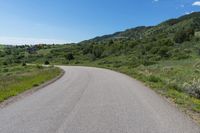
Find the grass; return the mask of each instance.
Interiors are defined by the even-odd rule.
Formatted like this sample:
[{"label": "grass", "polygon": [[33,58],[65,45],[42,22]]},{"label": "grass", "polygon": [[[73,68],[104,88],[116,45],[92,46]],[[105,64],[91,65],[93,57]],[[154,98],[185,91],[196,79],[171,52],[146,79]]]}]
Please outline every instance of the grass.
[{"label": "grass", "polygon": [[196,65],[195,67],[196,62],[199,62],[199,60],[185,60],[183,61],[175,61],[161,62],[158,64],[150,66],[141,66],[136,68],[124,67],[114,68],[114,70],[116,70],[126,74],[135,78],[143,82],[148,86],[160,94],[166,97],[172,101],[180,107],[183,111],[187,112],[189,111],[191,116],[195,118],[200,124],[200,99],[191,95],[190,94],[189,92],[184,89],[184,84],[189,83],[191,83],[194,79],[198,79],[200,78],[200,74],[197,70]]},{"label": "grass", "polygon": [[192,90],[186,90],[184,85],[187,84],[191,83],[196,79],[200,80],[200,59],[189,59],[174,61],[176,60],[161,61],[156,64],[148,66],[145,66],[141,65],[137,67],[131,67],[131,65],[127,65],[127,60],[128,62],[129,58],[122,56],[120,57],[111,57],[99,60],[92,62],[86,62],[81,65],[85,66],[89,66],[106,68],[120,72],[128,75],[136,79],[141,81],[147,86],[151,88],[158,93],[169,99],[174,103],[182,110],[189,113],[196,121],[200,123],[200,99],[196,97],[189,92]]},{"label": "grass", "polygon": [[39,68],[35,66],[24,66],[26,67],[18,66],[11,66],[13,67],[1,68],[0,75],[0,102],[1,102],[9,98],[10,97],[15,96],[27,90],[40,85],[41,84],[56,77],[57,76],[61,73],[61,70],[59,68],[51,67],[43,67]]}]

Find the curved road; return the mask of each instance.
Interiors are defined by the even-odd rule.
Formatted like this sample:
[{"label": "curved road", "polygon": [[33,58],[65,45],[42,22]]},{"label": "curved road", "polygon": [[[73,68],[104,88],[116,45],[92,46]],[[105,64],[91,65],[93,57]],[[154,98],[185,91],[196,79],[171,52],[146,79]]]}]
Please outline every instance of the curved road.
[{"label": "curved road", "polygon": [[48,86],[5,107],[0,109],[0,133],[200,133],[200,128],[186,116],[159,96],[139,82],[122,74],[108,70],[96,68],[80,67],[63,67],[66,73],[63,77],[54,83]]}]

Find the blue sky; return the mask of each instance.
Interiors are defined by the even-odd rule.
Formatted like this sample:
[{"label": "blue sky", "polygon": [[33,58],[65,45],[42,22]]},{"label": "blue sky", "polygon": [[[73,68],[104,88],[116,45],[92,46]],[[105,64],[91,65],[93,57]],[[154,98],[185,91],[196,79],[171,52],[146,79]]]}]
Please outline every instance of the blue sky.
[{"label": "blue sky", "polygon": [[19,44],[50,43],[58,43],[77,42],[97,36],[112,33],[118,31],[125,30],[125,29],[143,25],[149,26],[150,25],[155,25],[167,19],[177,17],[189,13],[196,11],[200,11],[200,0],[131,0],[0,0],[0,19],[1,17],[0,26],[0,43]]}]

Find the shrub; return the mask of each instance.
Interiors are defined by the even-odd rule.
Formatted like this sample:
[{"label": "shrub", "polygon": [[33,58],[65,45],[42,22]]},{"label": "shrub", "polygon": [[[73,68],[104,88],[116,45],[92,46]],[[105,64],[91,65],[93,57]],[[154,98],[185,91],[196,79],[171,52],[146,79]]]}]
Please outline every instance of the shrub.
[{"label": "shrub", "polygon": [[170,56],[169,53],[170,48],[166,46],[162,47],[161,47],[159,51],[159,55],[162,57],[169,57]]},{"label": "shrub", "polygon": [[196,62],[198,63],[194,64],[193,68],[194,67],[198,69],[200,69],[200,62]]},{"label": "shrub", "polygon": [[182,50],[184,49],[176,49],[172,51],[171,52],[173,59],[177,60],[186,59],[190,58],[191,56],[190,55],[191,51],[188,49]]},{"label": "shrub", "polygon": [[23,61],[22,66],[26,66],[26,63],[24,62]]},{"label": "shrub", "polygon": [[172,80],[174,81],[169,81],[167,84],[167,88],[172,89],[174,89],[180,92],[184,91],[183,90],[183,89],[178,83],[176,80]]},{"label": "shrub", "polygon": [[189,93],[191,95],[195,97],[200,99],[200,79],[195,79],[190,83],[185,83],[183,86],[185,91]]},{"label": "shrub", "polygon": [[3,65],[6,66],[9,64],[7,62],[3,62]]},{"label": "shrub", "polygon": [[49,65],[51,63],[49,61],[45,61],[44,63],[45,65]]},{"label": "shrub", "polygon": [[185,29],[187,30],[183,29],[181,30],[176,33],[174,37],[174,41],[177,43],[182,43],[186,41],[189,41],[194,35],[195,34],[194,29],[190,28],[189,29]]},{"label": "shrub", "polygon": [[66,59],[70,61],[73,60],[74,60],[74,55],[72,53],[68,53],[66,56]]},{"label": "shrub", "polygon": [[133,67],[139,67],[137,66],[141,65],[141,63],[139,59],[137,57],[133,56],[131,60],[130,66],[131,65]]},{"label": "shrub", "polygon": [[148,81],[153,82],[155,83],[163,81],[160,79],[160,78],[153,75],[151,75],[148,77]]},{"label": "shrub", "polygon": [[100,58],[103,52],[103,49],[100,47],[94,47],[93,51],[92,52],[96,58]]},{"label": "shrub", "polygon": [[33,87],[35,87],[39,86],[39,84],[33,84]]}]

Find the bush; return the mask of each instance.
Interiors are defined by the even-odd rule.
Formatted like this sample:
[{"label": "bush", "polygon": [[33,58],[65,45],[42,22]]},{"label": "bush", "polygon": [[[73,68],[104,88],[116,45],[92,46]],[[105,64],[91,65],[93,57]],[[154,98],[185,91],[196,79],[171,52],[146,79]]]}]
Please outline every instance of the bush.
[{"label": "bush", "polygon": [[74,58],[74,57],[72,53],[68,53],[66,56],[66,59],[70,61],[75,59]]},{"label": "bush", "polygon": [[194,35],[195,34],[194,29],[190,28],[185,30],[183,29],[181,30],[176,33],[174,37],[174,41],[177,43],[182,43],[186,41],[189,41]]},{"label": "bush", "polygon": [[141,63],[141,62],[137,57],[133,56],[131,60],[130,65],[133,67],[137,67],[142,64]]},{"label": "bush", "polygon": [[168,82],[166,87],[169,89],[174,89],[180,92],[183,92],[183,88],[178,84],[176,80],[174,81],[170,81],[169,84]]},{"label": "bush", "polygon": [[163,81],[160,79],[160,78],[153,75],[151,75],[148,77],[148,81],[153,82],[155,83]]},{"label": "bush", "polygon": [[103,52],[103,49],[100,47],[94,47],[93,52],[92,50],[93,55],[97,58],[100,58]]},{"label": "bush", "polygon": [[38,87],[40,85],[38,84],[33,84],[33,87]]},{"label": "bush", "polygon": [[45,61],[44,63],[45,65],[49,65],[51,63],[49,61]]},{"label": "bush", "polygon": [[3,65],[6,66],[9,64],[7,62],[3,62]]},{"label": "bush", "polygon": [[161,47],[159,51],[159,55],[162,57],[166,57],[166,58],[170,56],[169,54],[170,48],[166,46],[162,47]]},{"label": "bush", "polygon": [[196,80],[198,79],[194,79],[191,83],[185,83],[183,86],[185,91],[189,93],[191,95],[195,97],[200,99],[200,79]]},{"label": "bush", "polygon": [[22,66],[26,66],[26,63],[24,62],[23,61]]}]

